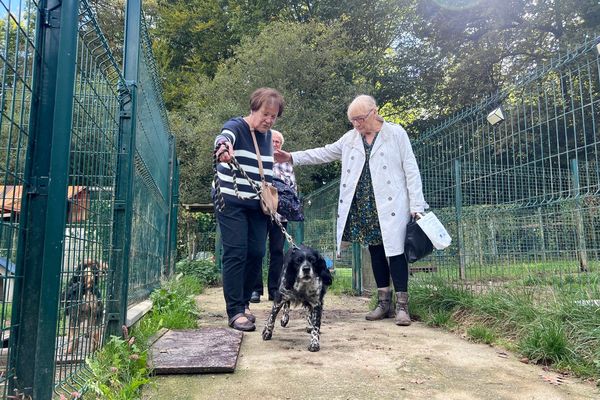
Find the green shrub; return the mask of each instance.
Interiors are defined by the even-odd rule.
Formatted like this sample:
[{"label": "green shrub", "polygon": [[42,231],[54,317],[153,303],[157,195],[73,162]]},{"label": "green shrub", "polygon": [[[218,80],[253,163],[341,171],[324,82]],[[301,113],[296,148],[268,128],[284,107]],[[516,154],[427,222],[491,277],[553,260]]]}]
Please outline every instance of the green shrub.
[{"label": "green shrub", "polygon": [[204,286],[217,286],[220,282],[221,275],[214,261],[206,259],[200,260],[190,261],[186,259],[181,261],[176,264],[176,272],[184,274],[186,276],[193,276]]},{"label": "green shrub", "polygon": [[83,399],[128,400],[139,398],[142,385],[149,383],[149,372],[146,366],[147,356],[147,351],[143,351],[137,346],[133,337],[120,338],[112,335],[108,342],[101,351],[97,352],[94,357],[86,360],[91,372],[91,376],[87,382],[89,390],[84,394]]}]

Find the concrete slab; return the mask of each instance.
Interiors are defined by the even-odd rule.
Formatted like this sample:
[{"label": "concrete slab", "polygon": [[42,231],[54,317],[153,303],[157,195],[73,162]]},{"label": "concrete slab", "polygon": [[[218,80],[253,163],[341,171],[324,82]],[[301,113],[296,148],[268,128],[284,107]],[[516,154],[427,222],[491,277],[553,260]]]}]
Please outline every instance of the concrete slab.
[{"label": "concrete slab", "polygon": [[226,372],[234,372],[243,336],[242,332],[227,328],[208,327],[194,330],[168,331],[152,345],[150,361],[154,373],[158,375],[173,374],[196,374]]}]

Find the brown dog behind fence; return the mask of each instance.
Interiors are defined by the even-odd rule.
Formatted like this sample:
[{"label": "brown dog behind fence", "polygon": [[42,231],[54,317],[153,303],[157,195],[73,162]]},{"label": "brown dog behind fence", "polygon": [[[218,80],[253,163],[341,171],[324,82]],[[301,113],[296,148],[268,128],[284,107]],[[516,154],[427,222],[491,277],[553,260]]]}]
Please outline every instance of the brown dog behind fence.
[{"label": "brown dog behind fence", "polygon": [[78,348],[81,331],[90,335],[92,344],[91,352],[95,351],[99,346],[101,337],[101,331],[100,326],[102,323],[104,308],[100,286],[100,282],[101,276],[105,275],[107,271],[107,266],[104,262],[88,259],[79,263],[61,296],[61,302],[65,308],[65,313],[69,318],[68,327],[69,325],[68,344],[66,354],[72,354],[73,351]]}]

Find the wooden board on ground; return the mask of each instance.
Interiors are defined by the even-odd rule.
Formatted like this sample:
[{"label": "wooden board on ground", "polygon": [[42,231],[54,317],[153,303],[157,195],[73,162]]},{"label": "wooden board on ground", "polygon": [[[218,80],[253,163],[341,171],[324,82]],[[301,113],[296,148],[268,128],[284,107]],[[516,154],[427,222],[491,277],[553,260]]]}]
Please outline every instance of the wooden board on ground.
[{"label": "wooden board on ground", "polygon": [[155,374],[193,374],[227,372],[234,372],[243,335],[240,331],[224,328],[202,328],[193,330],[168,331],[152,345],[150,363]]}]

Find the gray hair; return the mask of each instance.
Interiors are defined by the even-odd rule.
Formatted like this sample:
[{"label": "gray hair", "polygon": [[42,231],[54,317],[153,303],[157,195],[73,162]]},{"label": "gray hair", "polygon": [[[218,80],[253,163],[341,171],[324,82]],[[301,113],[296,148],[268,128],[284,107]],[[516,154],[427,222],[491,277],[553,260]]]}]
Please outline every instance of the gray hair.
[{"label": "gray hair", "polygon": [[373,96],[367,95],[359,95],[352,101],[348,107],[348,109],[353,108],[357,106],[361,106],[365,108],[376,108],[377,106],[376,101]]},{"label": "gray hair", "polygon": [[279,131],[272,129],[271,128],[272,135],[278,135],[281,139],[281,144],[283,147],[284,142],[284,138],[283,134]]}]

